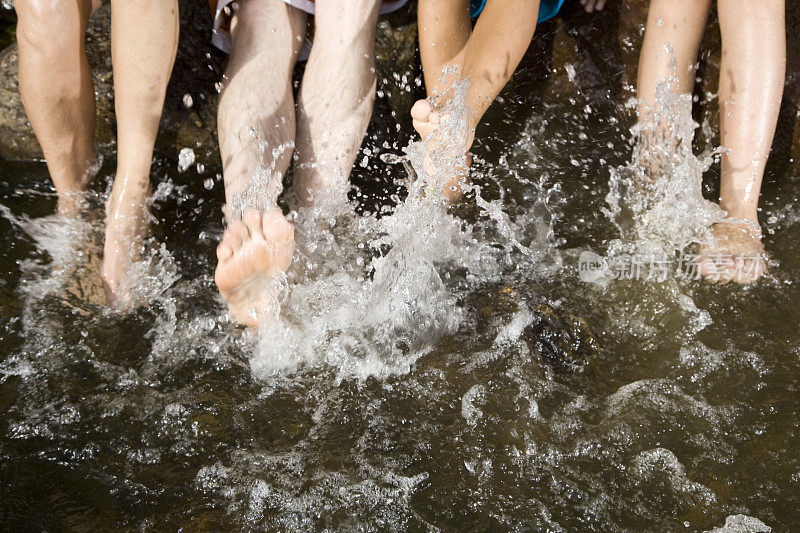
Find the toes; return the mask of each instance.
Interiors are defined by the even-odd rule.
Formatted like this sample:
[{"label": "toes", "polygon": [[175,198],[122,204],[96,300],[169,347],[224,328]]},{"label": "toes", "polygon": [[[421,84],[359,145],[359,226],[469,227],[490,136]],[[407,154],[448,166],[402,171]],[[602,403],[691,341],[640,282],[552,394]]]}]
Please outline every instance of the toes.
[{"label": "toes", "polygon": [[283,215],[280,211],[273,211],[264,214],[262,222],[262,231],[265,236],[268,235],[280,241],[286,241],[291,239],[293,234],[293,229],[292,225]]},{"label": "toes", "polygon": [[240,248],[243,242],[248,237],[248,230],[245,224],[241,221],[237,220],[231,224],[225,234],[223,241],[225,243],[233,250]]},{"label": "toes", "polygon": [[730,272],[735,266],[734,262],[723,256],[713,258],[705,256],[701,256],[697,263],[698,272],[703,278],[712,283],[725,283],[730,280]]},{"label": "toes", "polygon": [[429,102],[425,99],[421,99],[416,102],[411,109],[410,113],[413,119],[425,122],[431,114],[432,108]]},{"label": "toes", "polygon": [[414,129],[418,132],[422,139],[427,138],[430,134],[436,130],[437,125],[427,121],[422,121],[414,120],[412,122]]}]

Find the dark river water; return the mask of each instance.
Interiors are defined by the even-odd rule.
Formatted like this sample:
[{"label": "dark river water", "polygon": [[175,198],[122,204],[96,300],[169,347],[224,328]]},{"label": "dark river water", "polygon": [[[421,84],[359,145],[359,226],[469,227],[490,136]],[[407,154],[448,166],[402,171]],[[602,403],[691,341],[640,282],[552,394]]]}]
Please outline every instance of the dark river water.
[{"label": "dark river water", "polygon": [[[96,273],[102,220],[100,208],[74,225],[51,217],[56,201],[43,163],[0,162],[0,529],[14,531],[158,530],[705,531],[728,524],[728,531],[800,531],[800,217],[798,176],[767,174],[761,204],[766,246],[773,260],[769,276],[752,287],[718,286],[669,275],[664,279],[582,282],[578,268],[581,251],[661,250],[671,255],[689,247],[681,235],[666,240],[646,226],[632,243],[606,197],[631,159],[634,111],[624,103],[632,94],[612,80],[584,91],[567,69],[545,76],[540,49],[534,47],[478,134],[474,180],[482,191],[448,212],[404,193],[405,170],[377,156],[387,152],[399,154],[412,135],[405,118],[398,135],[385,105],[365,144],[370,156],[356,166],[354,208],[314,220],[300,236],[282,320],[254,336],[229,323],[213,283],[216,245],[223,229],[220,166],[177,172],[177,153],[159,153],[152,174],[155,192],[152,255],[138,277],[151,305],[124,316],[100,306]],[[703,199],[689,191],[679,210],[655,214],[695,231]],[[110,152],[93,187],[99,207],[114,174]],[[714,162],[702,177],[705,197],[715,196],[719,164]],[[701,174],[672,176],[691,183]]]}]

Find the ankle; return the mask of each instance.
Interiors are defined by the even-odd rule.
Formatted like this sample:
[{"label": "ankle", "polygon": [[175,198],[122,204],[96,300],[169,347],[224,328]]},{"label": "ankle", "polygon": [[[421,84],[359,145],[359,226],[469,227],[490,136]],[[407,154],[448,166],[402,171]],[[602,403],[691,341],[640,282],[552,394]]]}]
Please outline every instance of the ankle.
[{"label": "ankle", "polygon": [[726,218],[733,219],[746,220],[758,223],[758,211],[756,206],[748,206],[740,204],[732,203],[731,204],[721,201],[719,206],[726,211]]},{"label": "ankle", "polygon": [[86,193],[83,191],[75,191],[77,192],[63,193],[59,193],[58,195],[56,211],[58,215],[70,218],[77,218],[81,213],[87,209],[87,202]]}]

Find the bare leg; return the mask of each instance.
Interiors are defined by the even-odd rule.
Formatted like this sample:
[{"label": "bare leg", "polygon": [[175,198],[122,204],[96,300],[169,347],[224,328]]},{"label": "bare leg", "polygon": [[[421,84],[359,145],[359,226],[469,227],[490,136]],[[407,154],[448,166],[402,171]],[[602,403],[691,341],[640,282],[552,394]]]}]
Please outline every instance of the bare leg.
[{"label": "bare leg", "polygon": [[444,93],[453,80],[442,79],[442,73],[446,65],[463,65],[464,57],[471,32],[469,0],[421,0],[418,5],[418,17],[420,52],[425,78],[425,84],[428,96]]},{"label": "bare leg", "polygon": [[762,179],[774,136],[784,84],[786,60],[785,8],[783,0],[719,0],[718,7],[722,37],[722,61],[719,86],[721,122],[721,143],[728,150],[722,158],[721,192],[720,205],[732,217],[713,227],[716,243],[702,252],[709,258],[704,264],[708,267],[714,255],[724,254],[726,267],[721,273],[722,281],[732,280],[741,283],[756,281],[766,270],[757,210]]},{"label": "bare leg", "polygon": [[316,3],[314,43],[301,85],[298,103],[298,161],[295,170],[295,195],[299,201],[306,204],[326,196],[336,197],[345,194],[349,176],[368,126],[375,96],[376,76],[374,66],[374,52],[376,25],[380,2],[376,0],[328,0]]},{"label": "bare leg", "polygon": [[696,75],[694,67],[707,23],[711,0],[653,0],[650,5],[643,44],[639,59],[637,89],[639,101],[638,112],[641,127],[634,156],[648,175],[654,179],[663,174],[670,161],[678,156],[679,144],[673,120],[683,112],[679,109],[665,109],[667,102],[657,101],[657,87],[666,84],[669,91],[685,96],[692,92]]},{"label": "bare leg", "polygon": [[[677,93],[688,94],[693,90],[695,73],[693,68],[706,27],[711,0],[653,0],[650,4],[645,35],[639,62],[637,88],[638,97],[651,109],[656,105],[656,88],[658,84],[671,81],[670,89]],[[640,110],[640,116],[644,110]]]},{"label": "bare leg", "polygon": [[16,0],[15,7],[18,17],[19,88],[31,124],[42,148],[49,172],[59,196],[58,207],[61,214],[75,214],[78,208],[76,194],[85,190],[89,176],[87,175],[94,153],[95,105],[93,85],[84,46],[86,25],[94,6],[92,0],[77,0],[56,2],[49,0]]},{"label": "bare leg", "polygon": [[730,151],[722,157],[721,205],[731,216],[757,221],[757,207],[761,181],[774,136],[785,79],[786,55],[785,9],[783,0],[719,0],[719,13],[722,36],[722,63],[719,83],[722,145]]},{"label": "bare leg", "polygon": [[[428,95],[447,102],[449,92],[457,79],[444,73],[445,67],[458,67],[462,77],[469,79],[470,85],[466,100],[466,110],[436,110],[425,100],[417,101],[411,111],[416,131],[425,138],[440,127],[443,114],[467,111],[468,130],[463,139],[432,139],[427,143],[439,146],[443,143],[457,143],[453,148],[454,154],[463,157],[472,145],[477,126],[488,108],[511,77],[531,42],[538,21],[539,0],[488,0],[473,32],[469,34],[469,4],[461,0],[450,0],[443,2],[428,0],[420,3],[419,16],[421,47]],[[467,169],[463,168],[444,184],[444,195],[451,200],[457,199],[462,191],[454,183],[466,180]],[[430,168],[427,174],[440,174],[437,170]]]},{"label": "bare leg", "polygon": [[118,130],[118,157],[115,181],[107,206],[106,235],[101,273],[106,291],[108,305],[121,309],[129,308],[132,304],[126,285],[126,277],[130,264],[137,259],[147,227],[146,202],[150,193],[149,175],[154,145],[162,111],[166,89],[173,66],[178,40],[178,0],[142,0],[135,2],[124,0],[113,0],[112,5],[112,58],[115,86],[115,107]]},{"label": "bare leg", "polygon": [[[295,120],[291,81],[292,73],[306,30],[306,14],[278,0],[243,0],[232,21],[232,50],[225,74],[225,86],[220,99],[218,118],[220,145],[229,215],[229,225],[217,250],[218,258],[215,281],[234,318],[244,324],[254,326],[269,316],[274,296],[262,282],[289,268],[293,250],[293,228],[277,208],[277,198],[282,189],[282,178],[291,160],[295,130]],[[239,206],[241,194],[251,190],[267,197],[258,199],[259,206]]]}]

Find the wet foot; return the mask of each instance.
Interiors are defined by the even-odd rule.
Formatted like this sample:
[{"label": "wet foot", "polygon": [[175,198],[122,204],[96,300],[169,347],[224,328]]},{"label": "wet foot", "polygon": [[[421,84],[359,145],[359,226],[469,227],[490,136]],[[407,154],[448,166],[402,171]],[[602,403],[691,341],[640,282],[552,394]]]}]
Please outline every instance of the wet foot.
[{"label": "wet foot", "polygon": [[294,229],[279,210],[260,213],[253,208],[245,212],[243,220],[234,221],[227,229],[217,250],[218,264],[215,273],[215,282],[234,319],[246,326],[257,326],[276,311],[275,304],[278,288],[274,282],[277,276],[287,270],[292,258],[294,247]]},{"label": "wet foot", "polygon": [[474,140],[474,128],[470,128],[470,132],[462,139],[456,139],[456,133],[444,132],[440,127],[446,118],[433,108],[428,100],[423,99],[417,101],[412,108],[411,113],[414,128],[420,135],[425,144],[426,152],[423,157],[423,165],[429,180],[434,182],[427,185],[442,189],[442,194],[448,202],[455,203],[463,198],[463,184],[467,183],[472,158],[466,153]]},{"label": "wet foot", "polygon": [[130,287],[128,276],[131,265],[141,259],[145,239],[149,230],[147,209],[145,205],[147,195],[133,199],[117,199],[112,196],[107,208],[106,227],[101,276],[106,296],[106,304],[117,311],[129,311],[136,305]]},{"label": "wet foot", "polygon": [[56,214],[68,218],[77,218],[88,209],[90,203],[89,200],[88,186],[96,176],[102,165],[103,157],[98,155],[93,157],[89,160],[81,178],[72,182],[71,187],[67,190],[62,190],[58,191],[58,197]]},{"label": "wet foot", "polygon": [[701,248],[698,260],[698,271],[704,278],[714,283],[727,283],[731,281],[741,284],[753,283],[766,273],[767,268],[766,255],[761,239],[762,235],[760,227],[757,222],[750,220],[728,218],[716,224],[712,227],[714,242]]}]

